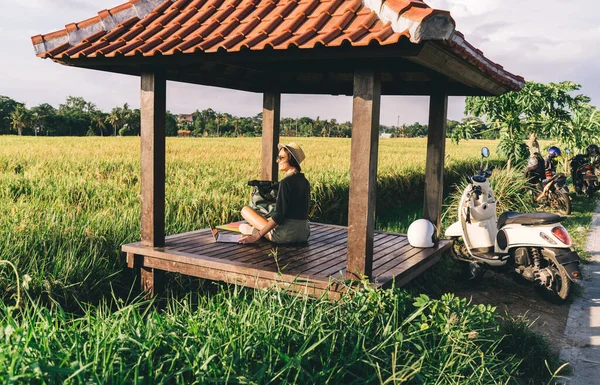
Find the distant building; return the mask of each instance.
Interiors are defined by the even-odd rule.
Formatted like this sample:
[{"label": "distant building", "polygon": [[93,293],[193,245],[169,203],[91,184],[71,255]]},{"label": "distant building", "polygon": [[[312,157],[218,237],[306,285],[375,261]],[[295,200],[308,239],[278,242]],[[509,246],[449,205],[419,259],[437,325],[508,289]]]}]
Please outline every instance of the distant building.
[{"label": "distant building", "polygon": [[380,136],[380,138],[392,138],[392,134],[390,133],[381,133]]},{"label": "distant building", "polygon": [[191,114],[179,114],[178,116],[177,114],[177,119],[178,123],[190,124],[193,123],[193,115]]}]

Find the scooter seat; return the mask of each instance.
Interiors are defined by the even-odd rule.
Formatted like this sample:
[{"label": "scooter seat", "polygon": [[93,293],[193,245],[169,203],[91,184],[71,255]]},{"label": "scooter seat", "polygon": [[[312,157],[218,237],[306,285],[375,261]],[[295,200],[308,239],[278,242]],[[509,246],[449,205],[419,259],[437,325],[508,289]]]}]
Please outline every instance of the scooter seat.
[{"label": "scooter seat", "polygon": [[546,212],[530,213],[509,212],[505,212],[501,214],[498,220],[497,227],[499,229],[506,225],[511,224],[534,225],[550,224],[554,223],[558,223],[566,219],[566,217],[551,213]]}]

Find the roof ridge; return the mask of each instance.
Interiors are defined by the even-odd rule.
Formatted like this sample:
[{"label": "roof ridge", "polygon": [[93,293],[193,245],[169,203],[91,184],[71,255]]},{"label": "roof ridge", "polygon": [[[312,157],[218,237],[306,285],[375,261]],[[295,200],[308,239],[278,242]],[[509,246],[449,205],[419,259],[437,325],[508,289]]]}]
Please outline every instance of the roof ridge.
[{"label": "roof ridge", "polygon": [[374,11],[383,23],[390,22],[393,31],[401,33],[408,30],[410,41],[417,44],[425,40],[447,40],[451,38],[455,29],[455,23],[449,12],[431,8],[421,0],[362,0],[364,6]]}]

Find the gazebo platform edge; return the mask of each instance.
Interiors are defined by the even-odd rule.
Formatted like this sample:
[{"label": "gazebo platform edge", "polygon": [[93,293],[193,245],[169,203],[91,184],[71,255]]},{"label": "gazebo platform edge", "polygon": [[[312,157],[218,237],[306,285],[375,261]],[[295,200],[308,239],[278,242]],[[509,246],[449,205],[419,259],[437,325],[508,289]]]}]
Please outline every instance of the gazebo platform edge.
[{"label": "gazebo platform edge", "polygon": [[[128,267],[141,269],[142,289],[153,295],[161,283],[159,272],[165,271],[254,288],[267,288],[276,285],[280,288],[313,296],[327,295],[332,299],[338,298],[347,288],[344,280],[347,254],[347,228],[342,226],[311,223],[311,237],[308,243],[301,245],[277,245],[264,241],[254,245],[241,245],[215,242],[209,229],[205,229],[167,236],[164,247],[145,246],[138,242],[122,245],[122,251],[126,253]],[[373,278],[371,282],[377,287],[403,286],[438,262],[443,252],[450,247],[450,240],[440,240],[438,246],[426,249],[412,248],[403,234],[376,231],[374,242]]]}]

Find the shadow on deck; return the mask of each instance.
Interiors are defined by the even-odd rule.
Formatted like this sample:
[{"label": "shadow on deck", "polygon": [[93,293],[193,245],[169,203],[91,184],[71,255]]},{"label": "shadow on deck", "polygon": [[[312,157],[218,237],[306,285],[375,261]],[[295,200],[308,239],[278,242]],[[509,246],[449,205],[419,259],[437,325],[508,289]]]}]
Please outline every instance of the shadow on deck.
[{"label": "shadow on deck", "polygon": [[[311,223],[311,237],[307,243],[299,245],[276,245],[265,240],[256,244],[242,245],[227,243],[216,243],[209,228],[166,237],[165,248],[143,247],[140,242],[123,245],[121,250],[126,253],[129,268],[141,267],[143,289],[154,292],[154,270],[174,272],[206,279],[222,281],[257,288],[269,287],[276,283],[292,290],[318,296],[328,291],[332,297],[337,297],[345,288],[344,281],[347,253],[347,227],[315,223]],[[411,247],[404,234],[376,232],[374,237],[373,276],[372,282],[378,287],[403,286],[440,260],[442,252],[450,247],[450,241],[440,239],[438,247],[423,249]]]}]

